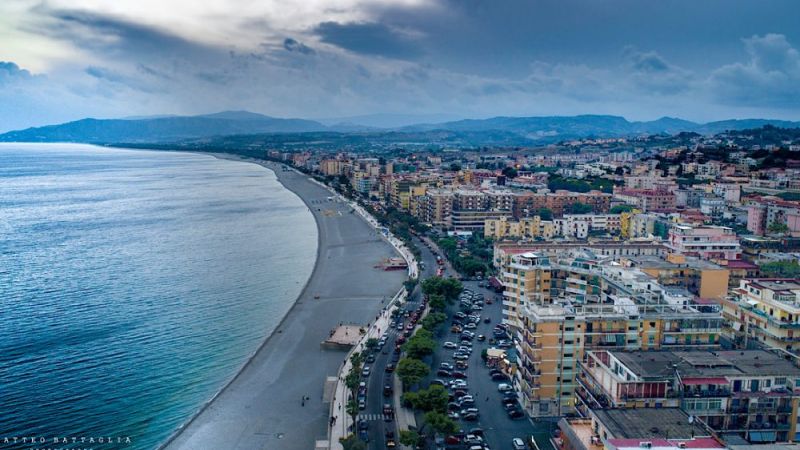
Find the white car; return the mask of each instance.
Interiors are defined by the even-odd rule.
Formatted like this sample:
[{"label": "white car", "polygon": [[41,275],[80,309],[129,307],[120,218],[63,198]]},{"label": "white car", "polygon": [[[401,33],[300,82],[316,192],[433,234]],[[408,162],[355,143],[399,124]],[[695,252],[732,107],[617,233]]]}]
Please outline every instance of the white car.
[{"label": "white car", "polygon": [[526,447],[522,439],[518,438],[513,438],[512,441],[512,446],[514,450],[526,450]]},{"label": "white car", "polygon": [[453,349],[457,348],[457,344],[448,341],[443,344],[443,347],[447,349]]},{"label": "white car", "polygon": [[506,383],[502,383],[498,384],[498,391],[501,392],[508,392],[513,390],[512,386]]}]

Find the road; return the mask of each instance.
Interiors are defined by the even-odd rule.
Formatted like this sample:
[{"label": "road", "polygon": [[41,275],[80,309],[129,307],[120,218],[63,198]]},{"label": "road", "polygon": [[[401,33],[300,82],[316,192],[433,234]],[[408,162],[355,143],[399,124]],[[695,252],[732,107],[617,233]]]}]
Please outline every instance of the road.
[{"label": "road", "polygon": [[[486,299],[492,299],[492,304],[486,304],[481,312],[481,321],[473,332],[477,335],[486,335],[486,342],[473,341],[473,351],[468,360],[469,365],[466,371],[469,393],[475,397],[476,406],[479,410],[479,420],[475,422],[460,422],[463,430],[468,431],[473,428],[483,428],[486,442],[492,449],[511,448],[511,440],[516,437],[524,439],[534,434],[541,450],[553,450],[549,440],[549,423],[533,423],[527,418],[516,420],[510,419],[503,408],[497,386],[499,382],[491,380],[489,370],[481,358],[481,350],[491,347],[488,342],[492,335],[492,330],[495,324],[501,323],[502,315],[499,295],[490,289],[479,287],[477,281],[462,281],[465,288],[484,295]],[[444,349],[442,345],[445,341],[459,342],[459,335],[449,331],[452,315],[460,309],[457,303],[448,308],[449,319],[445,328],[437,335],[438,349],[433,356],[432,373],[428,381],[436,378],[449,379],[435,376],[441,362],[448,362],[454,365],[453,350]],[[483,323],[488,316],[490,323]]]},{"label": "road", "polygon": [[[387,364],[391,362],[396,338],[403,333],[395,328],[390,330],[385,334],[387,341],[382,350],[375,353],[376,361],[368,364],[372,370],[367,381],[367,396],[366,407],[359,415],[359,420],[366,420],[368,424],[369,449],[380,450],[386,449],[385,432],[388,426],[395,434],[395,439],[399,438],[396,426],[396,421],[385,421],[383,415],[383,405],[387,403],[394,405],[393,396],[384,397],[383,388],[386,383],[392,385],[391,374],[385,372]],[[414,243],[420,249],[422,254],[419,260],[424,263],[425,268],[421,270],[420,280],[435,275],[436,263],[435,255],[415,237]],[[419,306],[421,299],[421,290],[419,284],[406,302],[405,307],[413,310]],[[407,318],[403,323],[407,323]]]}]

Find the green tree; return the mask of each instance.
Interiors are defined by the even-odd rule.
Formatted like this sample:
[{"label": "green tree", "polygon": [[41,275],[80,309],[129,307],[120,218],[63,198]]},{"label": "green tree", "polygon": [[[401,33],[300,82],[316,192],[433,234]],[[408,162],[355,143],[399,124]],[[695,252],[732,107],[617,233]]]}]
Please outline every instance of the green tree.
[{"label": "green tree", "polygon": [[548,208],[540,208],[537,213],[541,220],[544,220],[549,221],[553,219],[553,211]]},{"label": "green tree", "polygon": [[426,425],[432,428],[435,432],[445,434],[451,434],[457,432],[459,428],[457,423],[450,419],[446,414],[434,411],[430,411],[424,415],[424,421]]},{"label": "green tree", "polygon": [[420,329],[403,345],[403,349],[409,357],[419,359],[430,354],[432,354],[436,347],[436,341],[434,340],[431,332],[424,329]]},{"label": "green tree", "polygon": [[788,227],[785,223],[774,221],[768,226],[767,230],[769,233],[776,234],[784,234],[790,232]]},{"label": "green tree", "polygon": [[418,279],[416,278],[410,278],[404,282],[404,286],[407,292],[410,294],[418,284]]},{"label": "green tree", "polygon": [[418,432],[411,430],[401,430],[399,433],[399,440],[400,444],[406,446],[415,447],[419,445],[420,439]]},{"label": "green tree", "polygon": [[617,205],[611,208],[610,207],[609,213],[614,214],[619,214],[625,212],[630,212],[634,209],[633,206],[629,205]]},{"label": "green tree", "polygon": [[430,307],[434,310],[443,311],[447,307],[447,303],[443,295],[437,294],[433,294],[429,296],[429,303]]},{"label": "green tree", "polygon": [[453,162],[455,163],[451,163],[449,167],[450,171],[452,171],[456,172],[460,170],[461,170],[461,168],[460,164]]},{"label": "green tree", "polygon": [[568,213],[573,214],[584,214],[591,213],[593,210],[592,206],[588,205],[578,202],[568,205],[566,209]]},{"label": "green tree", "polygon": [[365,342],[365,346],[369,351],[373,351],[378,347],[379,341],[377,338],[370,338]]},{"label": "green tree", "polygon": [[777,261],[760,265],[760,270],[762,275],[767,277],[786,278],[795,278],[800,277],[800,264],[796,261]]},{"label": "green tree", "polygon": [[441,312],[434,311],[429,313],[422,321],[422,325],[423,329],[433,332],[442,324],[446,321],[447,315]]},{"label": "green tree", "polygon": [[502,174],[508,178],[508,179],[512,179],[516,177],[517,177],[518,173],[516,169],[513,167],[506,167],[502,170]]},{"label": "green tree", "polygon": [[404,388],[406,388],[417,384],[430,373],[430,367],[418,359],[406,357],[399,361],[396,372],[403,384]]},{"label": "green tree", "polygon": [[449,398],[449,394],[443,386],[437,385],[430,385],[427,389],[423,389],[416,392],[410,392],[403,394],[403,402],[410,405],[414,408],[425,412],[434,411],[446,413]]},{"label": "green tree", "polygon": [[342,445],[344,450],[367,450],[367,444],[356,436],[352,434],[344,438],[340,438],[340,442]]}]

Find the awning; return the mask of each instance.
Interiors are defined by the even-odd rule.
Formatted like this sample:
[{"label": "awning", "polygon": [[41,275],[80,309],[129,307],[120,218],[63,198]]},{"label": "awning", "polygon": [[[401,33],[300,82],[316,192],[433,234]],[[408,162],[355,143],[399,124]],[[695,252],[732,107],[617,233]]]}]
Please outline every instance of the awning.
[{"label": "awning", "polygon": [[703,378],[682,378],[682,384],[687,385],[713,385],[728,384],[728,380],[723,377],[707,377]]},{"label": "awning", "polygon": [[752,306],[759,304],[759,301],[750,299],[749,299],[745,302]]}]

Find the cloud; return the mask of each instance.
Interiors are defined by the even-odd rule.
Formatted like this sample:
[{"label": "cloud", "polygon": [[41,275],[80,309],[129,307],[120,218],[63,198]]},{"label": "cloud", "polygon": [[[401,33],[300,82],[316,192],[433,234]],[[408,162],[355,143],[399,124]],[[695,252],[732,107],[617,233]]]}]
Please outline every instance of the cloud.
[{"label": "cloud", "polygon": [[626,46],[623,51],[623,69],[627,71],[630,78],[630,82],[642,90],[664,95],[676,94],[688,90],[692,81],[692,76],[690,72],[670,63],[655,51],[641,51],[632,46]]},{"label": "cloud", "polygon": [[800,104],[800,54],[782,34],[767,34],[762,36],[756,35],[742,40],[749,59],[747,61],[726,65],[713,71],[709,79],[709,88],[718,100],[726,104],[734,104],[768,106],[797,109]]},{"label": "cloud", "polygon": [[392,28],[386,25],[378,23],[354,23],[322,22],[313,31],[321,41],[341,48],[359,54],[401,59],[413,59],[423,52],[416,41],[419,36],[411,31]]},{"label": "cloud", "polygon": [[283,46],[287,51],[292,52],[300,53],[306,55],[311,55],[315,54],[314,49],[292,38],[286,38],[283,43]]},{"label": "cloud", "polygon": [[20,80],[26,80],[32,78],[31,74],[28,70],[22,69],[14,62],[0,61],[0,86],[12,82]]}]

